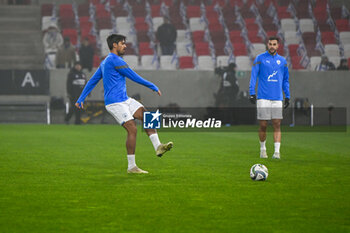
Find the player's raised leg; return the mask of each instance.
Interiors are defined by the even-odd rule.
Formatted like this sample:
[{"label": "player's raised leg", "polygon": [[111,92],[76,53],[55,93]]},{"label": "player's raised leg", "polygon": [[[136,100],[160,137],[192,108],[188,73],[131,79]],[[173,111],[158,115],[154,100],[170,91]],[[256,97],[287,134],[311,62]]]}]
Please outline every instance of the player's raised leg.
[{"label": "player's raised leg", "polygon": [[267,120],[259,120],[259,126],[260,124],[259,130],[260,148],[260,158],[268,158],[266,150],[266,133],[268,122]]},{"label": "player's raised leg", "polygon": [[136,124],[134,120],[129,120],[123,124],[123,127],[126,129],[127,133],[126,145],[127,153],[128,164],[128,168],[127,172],[130,173],[149,173],[137,167],[135,160],[135,153],[136,143],[137,129]]},{"label": "player's raised leg", "polygon": [[272,119],[272,122],[274,130],[274,146],[275,150],[272,158],[279,159],[280,159],[280,152],[281,134],[281,128],[280,130],[281,119]]},{"label": "player's raised leg", "polygon": [[[154,147],[157,156],[160,157],[165,153],[170,150],[173,146],[173,142],[164,143],[164,144],[160,142],[157,132],[155,129],[145,129],[146,134],[148,135]],[[134,113],[133,117],[142,121],[143,121],[143,114],[146,110],[143,106],[139,108],[138,108],[136,112]]]}]

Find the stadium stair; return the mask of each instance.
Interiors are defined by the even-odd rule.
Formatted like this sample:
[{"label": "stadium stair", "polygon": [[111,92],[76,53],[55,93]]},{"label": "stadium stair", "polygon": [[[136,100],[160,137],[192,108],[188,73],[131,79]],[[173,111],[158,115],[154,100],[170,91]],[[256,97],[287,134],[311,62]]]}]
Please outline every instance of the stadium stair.
[{"label": "stadium stair", "polygon": [[40,7],[38,6],[8,6],[0,5],[0,69],[42,69],[44,66],[44,52],[42,42]]}]

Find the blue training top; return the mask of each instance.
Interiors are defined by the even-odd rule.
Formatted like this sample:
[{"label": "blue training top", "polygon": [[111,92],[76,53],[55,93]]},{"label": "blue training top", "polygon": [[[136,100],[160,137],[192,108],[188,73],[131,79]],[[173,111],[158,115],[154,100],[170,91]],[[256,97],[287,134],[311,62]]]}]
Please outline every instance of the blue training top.
[{"label": "blue training top", "polygon": [[128,99],[126,91],[126,77],[153,90],[154,91],[158,92],[159,88],[152,83],[144,79],[132,70],[121,57],[113,53],[109,53],[109,54],[101,63],[99,67],[91,78],[86,85],[79,98],[76,103],[82,103],[99,81],[103,78],[104,94],[105,106],[113,103],[122,102]]},{"label": "blue training top", "polygon": [[258,90],[257,99],[278,100],[283,100],[283,96],[282,89],[285,94],[285,97],[290,99],[289,84],[289,73],[287,63],[285,58],[281,56],[276,53],[276,55],[271,55],[268,51],[257,56],[254,62],[251,74],[250,86],[249,87],[250,95],[255,95],[255,89],[257,77],[259,77],[258,86]]}]

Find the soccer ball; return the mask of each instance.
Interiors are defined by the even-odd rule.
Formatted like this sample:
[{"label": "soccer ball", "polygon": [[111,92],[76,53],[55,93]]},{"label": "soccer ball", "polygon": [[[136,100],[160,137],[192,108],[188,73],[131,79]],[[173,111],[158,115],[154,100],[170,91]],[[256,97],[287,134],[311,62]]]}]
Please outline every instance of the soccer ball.
[{"label": "soccer ball", "polygon": [[257,181],[263,181],[267,179],[268,175],[268,170],[266,166],[262,164],[256,164],[252,166],[250,170],[250,176],[252,180]]}]

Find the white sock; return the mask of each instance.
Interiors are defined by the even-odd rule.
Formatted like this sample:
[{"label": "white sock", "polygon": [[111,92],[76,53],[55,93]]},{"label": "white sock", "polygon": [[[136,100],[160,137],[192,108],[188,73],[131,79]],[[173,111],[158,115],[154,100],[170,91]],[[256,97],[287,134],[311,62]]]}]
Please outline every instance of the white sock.
[{"label": "white sock", "polygon": [[280,144],[282,143],[278,142],[275,142],[274,145],[275,149],[275,153],[280,153]]},{"label": "white sock", "polygon": [[129,155],[127,155],[128,165],[128,169],[130,169],[136,166],[135,159],[135,155],[133,154]]},{"label": "white sock", "polygon": [[266,150],[266,140],[262,142],[260,140],[260,150]]},{"label": "white sock", "polygon": [[157,133],[153,134],[152,133],[149,137],[154,147],[155,151],[156,151],[159,145],[161,145],[159,138]]}]

